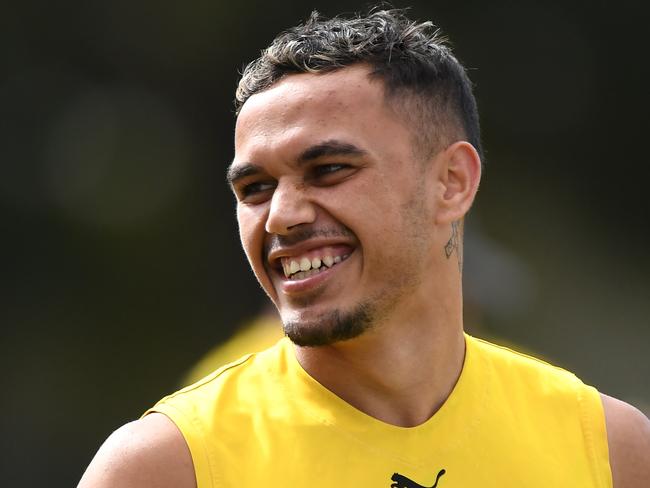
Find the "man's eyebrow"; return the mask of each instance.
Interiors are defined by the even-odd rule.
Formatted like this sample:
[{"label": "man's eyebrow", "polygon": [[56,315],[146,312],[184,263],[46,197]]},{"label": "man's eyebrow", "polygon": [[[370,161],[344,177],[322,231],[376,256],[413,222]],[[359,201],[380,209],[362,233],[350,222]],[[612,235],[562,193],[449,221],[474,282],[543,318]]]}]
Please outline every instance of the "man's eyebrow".
[{"label": "man's eyebrow", "polygon": [[[367,154],[367,152],[353,144],[335,140],[328,140],[309,147],[302,152],[297,159],[299,165],[325,156],[361,156]],[[263,172],[261,167],[252,163],[243,163],[239,164],[232,164],[227,168],[226,178],[227,182],[232,186],[241,179],[249,176],[258,174]]]},{"label": "man's eyebrow", "polygon": [[326,156],[361,156],[367,154],[366,151],[352,144],[336,140],[328,140],[310,147],[303,151],[298,157],[298,163],[304,163]]},{"label": "man's eyebrow", "polygon": [[226,174],[226,179],[228,183],[232,186],[238,181],[243,178],[253,175],[261,173],[262,169],[258,166],[252,163],[244,163],[235,165],[231,164],[228,168]]}]

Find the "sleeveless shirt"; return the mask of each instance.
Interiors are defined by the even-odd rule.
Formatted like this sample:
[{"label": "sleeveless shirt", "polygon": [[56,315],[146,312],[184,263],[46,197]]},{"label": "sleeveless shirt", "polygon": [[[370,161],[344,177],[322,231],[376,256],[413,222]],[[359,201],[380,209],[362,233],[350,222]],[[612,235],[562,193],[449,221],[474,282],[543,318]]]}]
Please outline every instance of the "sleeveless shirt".
[{"label": "sleeveless shirt", "polygon": [[421,487],[462,488],[522,487],[531,488],[612,488],[603,408],[598,392],[568,372],[541,361],[466,335],[466,352],[462,372],[450,396],[431,418],[419,426],[406,428],[384,423],[352,407],[309,376],[298,363],[291,343],[286,338],[264,352],[250,355],[223,367],[194,384],[160,400],[149,412],[164,413],[177,425],[189,446],[199,488],[297,487],[326,488],[414,488]]}]

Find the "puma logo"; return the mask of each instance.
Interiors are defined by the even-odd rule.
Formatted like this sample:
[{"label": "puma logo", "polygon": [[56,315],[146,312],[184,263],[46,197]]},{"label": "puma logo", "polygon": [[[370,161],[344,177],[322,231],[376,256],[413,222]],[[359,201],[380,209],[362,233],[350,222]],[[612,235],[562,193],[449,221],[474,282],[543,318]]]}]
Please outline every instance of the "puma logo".
[{"label": "puma logo", "polygon": [[446,471],[443,469],[438,472],[435,482],[431,487],[426,487],[417,483],[406,477],[398,473],[394,473],[390,480],[395,482],[391,484],[391,488],[436,488],[436,487],[441,476],[445,474]]}]

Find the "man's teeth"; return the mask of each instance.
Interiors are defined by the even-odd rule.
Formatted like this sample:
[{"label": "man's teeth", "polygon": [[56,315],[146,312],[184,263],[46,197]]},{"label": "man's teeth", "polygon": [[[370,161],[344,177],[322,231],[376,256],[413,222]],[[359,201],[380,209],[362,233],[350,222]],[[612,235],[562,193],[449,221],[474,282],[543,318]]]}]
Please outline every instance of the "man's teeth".
[{"label": "man's teeth", "polygon": [[333,257],[328,255],[321,258],[315,257],[311,259],[304,257],[299,260],[293,260],[283,263],[283,269],[285,277],[295,279],[297,280],[306,278],[311,275],[316,274],[322,270],[321,266],[330,268],[335,264],[340,263],[343,259],[347,258],[347,255]]},{"label": "man's teeth", "polygon": [[307,278],[308,277],[314,274],[320,273],[320,269],[312,269],[305,271],[301,271],[292,276],[292,279],[298,280]]}]

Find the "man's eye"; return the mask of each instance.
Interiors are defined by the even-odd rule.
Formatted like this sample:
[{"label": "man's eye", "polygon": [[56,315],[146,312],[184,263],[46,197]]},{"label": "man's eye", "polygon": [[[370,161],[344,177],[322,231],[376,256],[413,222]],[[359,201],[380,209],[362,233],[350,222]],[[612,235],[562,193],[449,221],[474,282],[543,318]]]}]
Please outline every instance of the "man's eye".
[{"label": "man's eye", "polygon": [[338,163],[332,164],[325,164],[314,167],[313,172],[314,176],[317,177],[324,176],[335,173],[342,170],[349,168],[349,165]]},{"label": "man's eye", "polygon": [[260,199],[264,197],[264,195],[275,188],[275,183],[270,182],[259,181],[261,182],[254,182],[241,186],[238,192],[241,200],[248,201]]},{"label": "man's eye", "polygon": [[313,166],[308,173],[307,178],[314,186],[332,186],[343,182],[354,175],[359,170],[359,166],[343,163],[332,163]]}]

